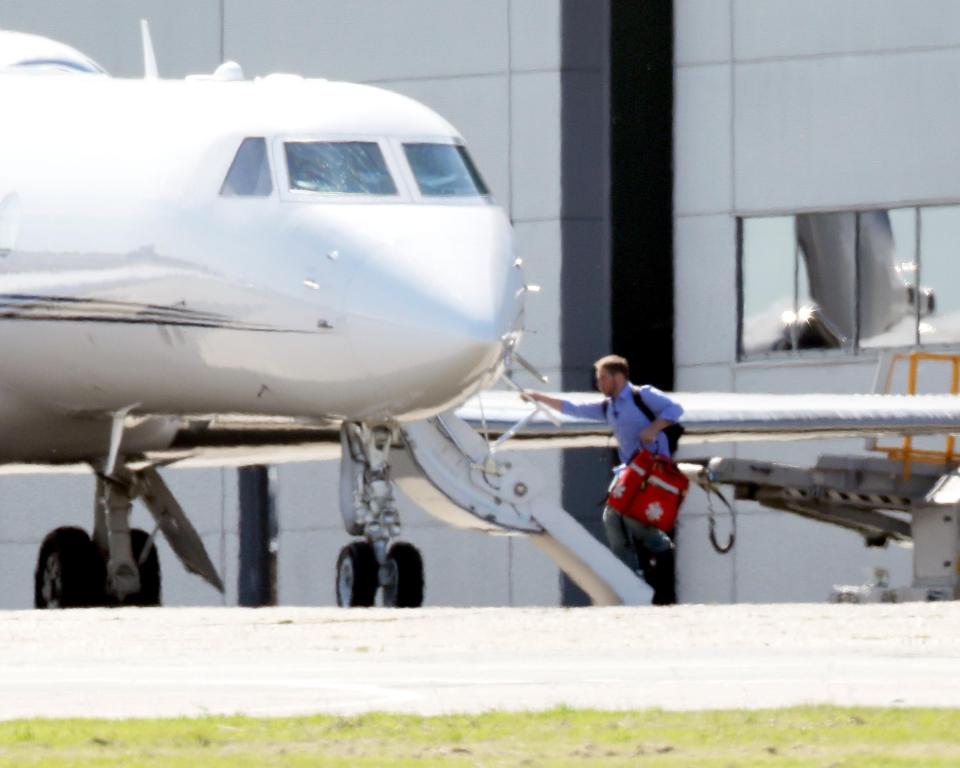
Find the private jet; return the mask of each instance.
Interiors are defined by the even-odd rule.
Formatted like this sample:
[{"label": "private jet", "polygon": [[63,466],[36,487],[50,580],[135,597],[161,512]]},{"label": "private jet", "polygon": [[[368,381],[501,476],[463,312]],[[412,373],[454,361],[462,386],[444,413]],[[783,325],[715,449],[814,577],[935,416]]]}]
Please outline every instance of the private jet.
[{"label": "private jet", "polygon": [[[608,439],[609,426],[569,419],[522,400],[511,374],[534,369],[520,354],[527,286],[508,217],[492,196],[457,129],[423,104],[379,88],[279,74],[246,80],[239,65],[227,61],[212,74],[160,80],[144,26],[144,79],[114,79],[89,57],[67,45],[33,35],[0,30],[0,298],[0,468],[63,470],[81,466],[97,475],[92,532],[70,526],[52,531],[41,545],[35,576],[36,607],[160,604],[155,534],[161,531],[185,566],[220,590],[224,587],[192,524],[159,473],[161,468],[216,463],[249,464],[338,455],[341,462],[340,513],[350,536],[335,565],[337,601],[345,606],[420,606],[424,593],[422,556],[402,535],[395,491],[455,526],[532,536],[598,604],[643,602],[649,596],[632,573],[551,500],[554,495],[516,446],[522,436],[536,441]],[[679,396],[689,440],[808,437],[848,434],[938,434],[960,427],[960,410],[954,397],[789,397],[699,393]],[[157,521],[153,534],[129,528],[131,505],[139,498]],[[570,399],[597,397],[592,393],[566,393]]]}]

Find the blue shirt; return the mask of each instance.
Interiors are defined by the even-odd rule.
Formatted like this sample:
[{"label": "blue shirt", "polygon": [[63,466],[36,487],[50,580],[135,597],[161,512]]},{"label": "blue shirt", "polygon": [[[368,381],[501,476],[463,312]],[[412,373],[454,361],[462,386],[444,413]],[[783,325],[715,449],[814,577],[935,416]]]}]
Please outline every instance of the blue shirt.
[{"label": "blue shirt", "polygon": [[[626,463],[641,447],[640,434],[651,422],[635,403],[629,382],[616,397],[610,398],[604,418],[604,400],[578,405],[564,400],[562,412],[567,415],[599,421],[605,420],[611,427],[618,444],[619,457],[622,463]],[[675,422],[679,421],[683,413],[682,407],[658,389],[649,385],[637,387],[645,405],[658,418]],[[669,456],[670,452],[666,435],[661,431],[657,436],[655,443],[643,446],[652,452]]]}]

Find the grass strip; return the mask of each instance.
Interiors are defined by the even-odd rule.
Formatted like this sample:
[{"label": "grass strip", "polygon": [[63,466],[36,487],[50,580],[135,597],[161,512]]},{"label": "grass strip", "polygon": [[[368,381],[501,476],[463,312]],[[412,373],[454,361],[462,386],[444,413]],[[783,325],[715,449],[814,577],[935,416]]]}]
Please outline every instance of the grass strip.
[{"label": "grass strip", "polygon": [[60,720],[32,719],[0,723],[0,766],[329,766],[333,767],[404,766],[623,766],[722,768],[750,766],[868,768],[960,766],[960,709],[802,707],[751,711],[669,712],[657,710],[618,712],[558,708],[542,712],[505,713],[427,717],[377,713],[352,717],[320,716],[289,718],[210,717],[193,719],[108,720],[84,719]]}]

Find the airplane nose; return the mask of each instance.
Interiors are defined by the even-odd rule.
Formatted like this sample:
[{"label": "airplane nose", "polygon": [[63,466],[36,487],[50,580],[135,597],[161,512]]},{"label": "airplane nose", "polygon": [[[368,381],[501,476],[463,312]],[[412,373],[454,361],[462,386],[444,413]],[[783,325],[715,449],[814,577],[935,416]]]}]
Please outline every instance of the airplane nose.
[{"label": "airplane nose", "polygon": [[514,329],[522,301],[522,273],[514,266],[509,225],[496,220],[492,227],[488,210],[481,225],[447,230],[423,229],[380,250],[353,284],[348,307],[349,336],[357,358],[368,374],[368,384],[377,388],[393,413],[438,409],[460,396],[495,368],[502,355],[503,338]]}]

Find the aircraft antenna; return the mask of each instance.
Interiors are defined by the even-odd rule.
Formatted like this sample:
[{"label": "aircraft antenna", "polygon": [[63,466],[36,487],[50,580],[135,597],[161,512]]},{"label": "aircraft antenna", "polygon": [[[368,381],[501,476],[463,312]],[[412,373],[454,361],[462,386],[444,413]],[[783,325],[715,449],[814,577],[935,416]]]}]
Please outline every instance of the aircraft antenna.
[{"label": "aircraft antenna", "polygon": [[144,67],[144,79],[149,80],[154,80],[158,79],[158,70],[148,22],[145,18],[140,20],[143,51]]}]

